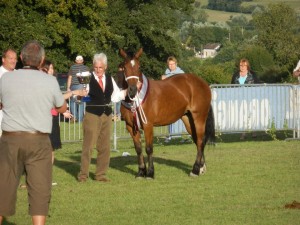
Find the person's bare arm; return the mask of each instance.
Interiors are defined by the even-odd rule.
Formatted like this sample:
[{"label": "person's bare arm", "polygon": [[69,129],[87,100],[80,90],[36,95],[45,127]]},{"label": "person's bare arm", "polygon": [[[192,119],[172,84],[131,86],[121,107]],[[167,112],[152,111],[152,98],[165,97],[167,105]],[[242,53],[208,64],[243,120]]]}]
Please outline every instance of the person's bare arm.
[{"label": "person's bare arm", "polygon": [[82,96],[86,96],[88,94],[86,90],[82,89],[78,89],[78,90],[71,91],[67,91],[67,92],[62,95],[64,95],[64,99],[68,99],[74,95]]},{"label": "person's bare arm", "polygon": [[70,89],[72,77],[71,75],[68,76],[67,85],[67,91],[70,91]]},{"label": "person's bare arm", "polygon": [[56,107],[56,111],[59,113],[64,113],[67,109],[67,104],[65,100],[64,103],[61,107]]},{"label": "person's bare arm", "polygon": [[73,95],[84,96],[86,96],[88,94],[87,90],[83,89],[80,89],[72,91]]}]

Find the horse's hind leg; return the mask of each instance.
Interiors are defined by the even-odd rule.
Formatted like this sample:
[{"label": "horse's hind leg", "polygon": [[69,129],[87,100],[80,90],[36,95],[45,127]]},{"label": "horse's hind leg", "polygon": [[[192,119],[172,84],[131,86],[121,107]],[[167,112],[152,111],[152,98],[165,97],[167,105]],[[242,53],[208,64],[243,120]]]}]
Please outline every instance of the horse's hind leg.
[{"label": "horse's hind leg", "polygon": [[204,122],[198,122],[201,120],[190,120],[190,126],[193,140],[197,147],[197,153],[195,162],[193,166],[193,168],[190,174],[190,176],[197,176],[205,173],[206,171],[205,160],[204,153],[204,149],[206,144],[204,140],[205,124]]},{"label": "horse's hind leg", "polygon": [[202,142],[200,149],[197,150],[197,154],[195,162],[193,166],[193,168],[191,172],[190,171],[190,176],[198,176],[204,174],[206,171],[205,159],[204,154],[204,145]]},{"label": "horse's hind leg", "polygon": [[138,172],[136,176],[136,178],[145,177],[147,173],[147,171],[146,166],[144,161],[144,157],[142,153],[141,136],[140,132],[138,131],[133,134],[133,132],[132,127],[128,126],[127,125],[127,130],[128,130],[133,139],[133,141],[136,153],[137,153],[138,163]]}]

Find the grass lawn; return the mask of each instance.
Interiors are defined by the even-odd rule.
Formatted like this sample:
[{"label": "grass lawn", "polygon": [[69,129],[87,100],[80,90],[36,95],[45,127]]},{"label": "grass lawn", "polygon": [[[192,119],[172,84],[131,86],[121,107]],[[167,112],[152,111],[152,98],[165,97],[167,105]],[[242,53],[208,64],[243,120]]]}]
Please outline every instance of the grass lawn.
[{"label": "grass lawn", "polygon": [[[56,161],[54,167],[54,181],[59,184],[53,188],[49,215],[47,219],[47,225],[97,225],[101,224],[110,225],[118,224],[131,225],[137,224],[146,225],[164,224],[169,225],[177,224],[184,225],[199,224],[206,225],[259,224],[280,225],[284,224],[295,225],[300,224],[300,209],[284,209],[285,204],[290,203],[295,200],[300,202],[300,141],[269,141],[253,140],[249,138],[242,142],[238,141],[231,142],[223,136],[223,140],[215,146],[207,145],[206,152],[207,174],[194,179],[188,176],[194,162],[196,152],[193,144],[181,144],[177,143],[167,144],[156,142],[154,146],[155,166],[155,180],[134,179],[137,171],[137,161],[132,142],[124,139],[119,146],[119,152],[111,152],[111,163],[108,175],[112,182],[108,183],[99,183],[91,179],[84,183],[78,183],[75,178],[79,170],[81,143],[65,143],[62,148],[56,152]],[[31,224],[31,220],[27,213],[28,206],[26,189],[18,189],[17,214],[9,218],[4,224],[18,224],[24,225]],[[93,159],[90,169],[92,179],[95,169],[95,159]],[[132,156],[122,157],[124,151],[129,152]]]}]

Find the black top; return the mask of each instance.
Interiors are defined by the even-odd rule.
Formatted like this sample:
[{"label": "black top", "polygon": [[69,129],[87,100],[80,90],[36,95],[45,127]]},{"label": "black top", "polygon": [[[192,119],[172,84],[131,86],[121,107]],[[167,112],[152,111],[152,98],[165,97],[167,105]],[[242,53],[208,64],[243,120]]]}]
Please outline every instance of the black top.
[{"label": "black top", "polygon": [[111,96],[113,92],[113,85],[111,76],[107,75],[105,75],[106,83],[105,87],[105,91],[102,90],[94,76],[92,75],[89,85],[89,94],[91,101],[87,102],[86,103],[86,112],[87,112],[100,116],[104,113],[109,116],[112,112],[112,107],[107,105],[110,104],[111,100]]},{"label": "black top", "polygon": [[[253,71],[248,71],[247,77],[245,81],[245,84],[253,84],[260,83],[260,82],[256,75]],[[231,84],[239,84],[239,80],[238,80],[240,76],[239,71],[235,73],[232,77]]]}]

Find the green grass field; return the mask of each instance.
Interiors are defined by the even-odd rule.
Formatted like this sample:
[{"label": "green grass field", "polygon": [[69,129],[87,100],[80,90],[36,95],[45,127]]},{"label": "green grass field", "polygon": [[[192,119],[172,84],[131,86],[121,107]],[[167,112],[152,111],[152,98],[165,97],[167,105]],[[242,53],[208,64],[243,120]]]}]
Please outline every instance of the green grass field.
[{"label": "green grass field", "polygon": [[[300,13],[300,1],[298,0],[254,0],[251,2],[243,2],[243,6],[252,5],[260,5],[267,6],[271,3],[285,3],[295,10],[298,13]],[[241,13],[236,13],[219,11],[206,9],[205,10],[209,17],[208,18],[208,22],[224,22],[230,19],[230,18],[234,16],[241,15]],[[201,6],[205,6],[208,4],[208,0],[196,0],[201,3]],[[251,19],[251,15],[249,14],[242,14],[244,15],[248,18],[246,19]]]},{"label": "green grass field", "polygon": [[[101,224],[110,225],[120,224],[125,225],[154,225],[158,224],[173,225],[189,225],[193,224],[212,225],[220,224],[225,225],[239,224],[294,225],[300,224],[300,209],[284,209],[285,204],[290,203],[295,200],[300,202],[300,141],[254,141],[249,138],[245,141],[231,142],[224,136],[223,141],[214,146],[207,146],[206,151],[207,173],[201,177],[193,178],[188,176],[195,159],[196,152],[193,144],[170,144],[166,145],[159,142],[154,144],[155,168],[155,180],[138,180],[134,178],[137,171],[136,155],[131,140],[124,140],[119,145],[119,152],[111,152],[111,163],[108,175],[112,182],[108,183],[99,183],[91,179],[84,183],[78,183],[75,178],[79,170],[81,143],[65,143],[62,148],[56,152],[56,159],[54,167],[54,181],[59,184],[53,187],[49,216],[47,220],[47,225],[97,225]],[[31,220],[27,213],[28,206],[26,189],[18,189],[17,215],[9,218],[4,224],[14,225],[24,225],[31,224]],[[95,168],[95,159],[93,159],[90,170],[92,178]],[[132,156],[122,157],[124,151],[129,152]]]},{"label": "green grass field", "polygon": [[296,12],[300,13],[300,1],[298,0],[254,0],[251,2],[244,2],[243,5],[260,5],[267,6],[271,3],[275,4],[278,3],[284,3],[288,5],[292,8],[296,10]]},{"label": "green grass field", "polygon": [[230,12],[220,11],[205,9],[205,11],[208,15],[208,22],[225,22],[229,20],[233,17],[236,16],[244,15],[249,21],[252,17],[250,14],[246,14]]}]

